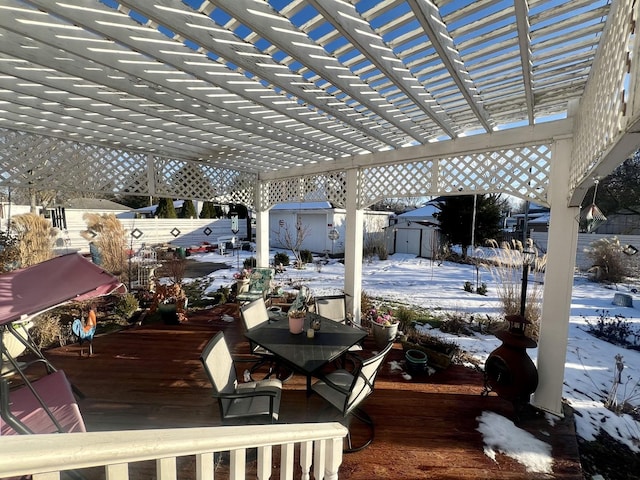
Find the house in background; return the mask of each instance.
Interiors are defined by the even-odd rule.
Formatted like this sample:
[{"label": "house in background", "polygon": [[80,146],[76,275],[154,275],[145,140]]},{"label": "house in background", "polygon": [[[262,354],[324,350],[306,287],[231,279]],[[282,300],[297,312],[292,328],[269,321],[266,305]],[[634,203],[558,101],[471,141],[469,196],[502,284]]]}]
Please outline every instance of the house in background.
[{"label": "house in background", "polygon": [[[317,254],[343,255],[345,251],[345,232],[346,210],[333,207],[330,202],[299,202],[295,203],[283,203],[273,206],[269,213],[270,247],[285,249],[284,240],[285,233],[287,229],[295,242],[296,228],[299,225],[307,229],[307,233],[302,243],[301,249],[305,249]],[[364,216],[366,235],[384,234],[384,228],[388,225],[391,212],[373,211],[365,211]]]},{"label": "house in background", "polygon": [[[623,209],[615,213],[609,214],[604,222],[603,222],[592,231],[587,233],[610,235],[640,235],[640,215],[627,209]],[[528,235],[534,232],[548,232],[550,217],[549,209],[532,204],[530,208],[526,222]],[[516,232],[521,232],[525,224],[525,214],[518,214],[514,216],[517,220]]]},{"label": "house in background", "polygon": [[[606,220],[599,226],[595,229],[594,233],[600,234],[623,235],[640,235],[640,215],[627,209],[623,209],[618,212],[608,215]],[[636,207],[635,212],[640,211],[640,207]]]},{"label": "house in background", "polygon": [[439,210],[436,204],[437,198],[416,209],[398,215],[391,219],[390,224],[386,229],[387,250],[390,254],[399,253],[413,254],[420,257],[429,258],[434,258],[440,246],[440,236],[439,223],[435,216]]}]

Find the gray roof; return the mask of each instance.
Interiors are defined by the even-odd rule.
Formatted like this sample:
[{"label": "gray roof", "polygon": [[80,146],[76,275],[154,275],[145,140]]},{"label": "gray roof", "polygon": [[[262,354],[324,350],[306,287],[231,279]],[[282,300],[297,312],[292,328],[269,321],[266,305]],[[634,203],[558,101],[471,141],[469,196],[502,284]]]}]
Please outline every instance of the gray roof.
[{"label": "gray roof", "polygon": [[92,198],[74,198],[65,202],[64,208],[86,210],[103,210],[126,211],[132,210],[127,206],[106,199]]},{"label": "gray roof", "polygon": [[418,219],[419,218],[432,218],[435,212],[436,213],[440,211],[435,205],[431,204],[427,204],[422,207],[409,211],[403,213],[397,216],[400,217],[405,218],[409,217],[413,219],[414,218]]}]

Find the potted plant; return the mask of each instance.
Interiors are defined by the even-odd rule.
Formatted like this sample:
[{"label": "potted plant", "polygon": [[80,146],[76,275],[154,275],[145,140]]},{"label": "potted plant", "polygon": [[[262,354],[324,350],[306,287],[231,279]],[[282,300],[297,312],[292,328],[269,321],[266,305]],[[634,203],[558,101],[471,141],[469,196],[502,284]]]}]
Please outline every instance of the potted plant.
[{"label": "potted plant", "polygon": [[306,316],[306,310],[293,310],[291,309],[287,312],[289,324],[289,329],[292,334],[301,334],[304,330],[304,323]]},{"label": "potted plant", "polygon": [[236,281],[237,290],[237,294],[243,293],[248,291],[249,287],[252,270],[250,269],[242,269],[241,271],[234,273],[233,277]]},{"label": "potted plant", "polygon": [[373,333],[375,343],[378,348],[383,348],[391,341],[395,340],[398,333],[399,320],[394,317],[392,310],[383,313],[379,311],[374,307],[368,312],[367,317]]},{"label": "potted plant", "polygon": [[150,308],[150,313],[159,312],[164,323],[171,324],[176,324],[186,320],[187,297],[182,288],[179,284],[173,284],[167,285],[156,283],[153,302]]}]

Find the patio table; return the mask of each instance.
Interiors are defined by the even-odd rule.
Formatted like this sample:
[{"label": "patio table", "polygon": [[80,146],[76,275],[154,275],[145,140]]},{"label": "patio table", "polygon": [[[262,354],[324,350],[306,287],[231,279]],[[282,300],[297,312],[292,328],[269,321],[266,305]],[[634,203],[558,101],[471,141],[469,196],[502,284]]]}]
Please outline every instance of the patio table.
[{"label": "patio table", "polygon": [[[345,353],[348,349],[365,338],[367,334],[365,331],[331,320],[310,312],[306,314],[304,332],[300,334],[290,334],[287,316],[283,314],[273,317],[269,322],[249,330],[245,334],[246,338],[268,350],[276,357],[295,371],[305,375],[307,380],[307,393],[311,393],[311,378],[327,364],[335,360]],[[306,332],[313,319],[320,319],[321,326],[319,331],[316,331],[313,338],[308,338]]]}]

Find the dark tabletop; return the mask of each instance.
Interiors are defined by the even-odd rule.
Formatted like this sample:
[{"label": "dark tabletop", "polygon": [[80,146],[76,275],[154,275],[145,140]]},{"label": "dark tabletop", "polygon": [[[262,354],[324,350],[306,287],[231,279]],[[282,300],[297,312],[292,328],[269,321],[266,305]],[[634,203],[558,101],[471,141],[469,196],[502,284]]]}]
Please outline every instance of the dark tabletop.
[{"label": "dark tabletop", "polygon": [[[280,315],[277,321],[273,321],[252,329],[244,334],[248,339],[263,347],[282,359],[303,373],[310,375],[326,364],[338,358],[352,346],[366,337],[367,333],[362,330],[321,317],[313,313],[307,313],[304,331],[300,334],[293,334],[289,331],[287,314]],[[307,338],[307,331],[310,321],[315,318],[321,318],[321,329],[315,332],[314,338]]]}]

